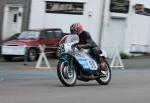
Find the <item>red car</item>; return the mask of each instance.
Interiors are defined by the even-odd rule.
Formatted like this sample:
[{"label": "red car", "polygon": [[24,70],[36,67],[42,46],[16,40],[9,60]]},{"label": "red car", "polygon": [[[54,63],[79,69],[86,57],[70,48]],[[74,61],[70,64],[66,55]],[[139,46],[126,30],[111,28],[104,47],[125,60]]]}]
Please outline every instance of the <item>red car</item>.
[{"label": "red car", "polygon": [[57,28],[54,29],[52,29],[30,30],[21,32],[17,37],[17,38],[12,40],[12,39],[9,40],[4,42],[1,49],[2,51],[1,50],[2,55],[6,61],[11,61],[14,57],[23,56],[27,53],[28,60],[33,61],[37,59],[39,55],[40,52],[39,45],[45,45],[46,47],[45,52],[57,54],[56,53],[59,42],[64,35],[67,35],[67,33],[63,33],[63,31],[61,29]]}]

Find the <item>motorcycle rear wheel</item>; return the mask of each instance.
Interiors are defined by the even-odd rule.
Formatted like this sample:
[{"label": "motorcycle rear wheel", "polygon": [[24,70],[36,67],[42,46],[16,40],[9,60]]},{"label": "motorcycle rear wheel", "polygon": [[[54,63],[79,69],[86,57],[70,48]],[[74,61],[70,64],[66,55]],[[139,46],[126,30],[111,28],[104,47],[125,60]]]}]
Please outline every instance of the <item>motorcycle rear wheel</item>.
[{"label": "motorcycle rear wheel", "polygon": [[57,74],[59,79],[63,85],[68,87],[73,86],[74,86],[77,80],[77,74],[75,69],[71,66],[70,66],[68,62],[62,60],[60,61],[59,62],[57,66]]}]

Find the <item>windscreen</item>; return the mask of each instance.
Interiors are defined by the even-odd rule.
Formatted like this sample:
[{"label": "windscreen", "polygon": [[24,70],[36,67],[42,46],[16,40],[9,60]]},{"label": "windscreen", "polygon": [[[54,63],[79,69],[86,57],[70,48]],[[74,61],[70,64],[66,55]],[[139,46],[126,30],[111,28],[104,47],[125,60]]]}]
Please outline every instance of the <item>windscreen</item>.
[{"label": "windscreen", "polygon": [[36,31],[24,31],[26,32],[22,32],[19,36],[18,39],[35,39],[39,38],[40,33]]},{"label": "windscreen", "polygon": [[69,43],[73,42],[78,43],[79,42],[79,38],[78,35],[74,34],[70,35],[67,35],[62,38],[59,44],[65,43]]}]

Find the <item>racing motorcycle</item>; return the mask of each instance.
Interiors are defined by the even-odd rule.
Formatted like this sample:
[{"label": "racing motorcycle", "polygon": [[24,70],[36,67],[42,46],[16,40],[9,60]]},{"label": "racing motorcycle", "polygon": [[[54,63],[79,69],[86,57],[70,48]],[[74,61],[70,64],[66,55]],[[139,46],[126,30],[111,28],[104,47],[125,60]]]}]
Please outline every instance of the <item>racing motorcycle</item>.
[{"label": "racing motorcycle", "polygon": [[109,65],[105,58],[107,56],[105,52],[104,52],[101,54],[100,55],[99,62],[90,55],[88,50],[84,49],[81,49],[77,48],[76,44],[79,42],[79,38],[78,35],[72,34],[63,37],[59,43],[58,51],[57,53],[59,61],[57,65],[57,74],[59,79],[64,86],[74,86],[77,80],[81,80],[82,81],[87,82],[91,80],[95,80],[101,85],[108,85],[111,80],[111,70]]}]

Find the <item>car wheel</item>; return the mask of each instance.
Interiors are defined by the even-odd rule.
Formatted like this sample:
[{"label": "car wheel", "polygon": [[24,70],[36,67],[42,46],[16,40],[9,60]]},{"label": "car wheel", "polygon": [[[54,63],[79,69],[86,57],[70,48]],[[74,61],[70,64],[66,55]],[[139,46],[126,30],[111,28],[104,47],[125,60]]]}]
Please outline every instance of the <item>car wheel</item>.
[{"label": "car wheel", "polygon": [[4,55],[3,57],[5,60],[6,61],[12,61],[13,60],[13,56],[8,55]]},{"label": "car wheel", "polygon": [[31,48],[30,50],[29,48],[28,55],[28,59],[29,61],[33,61],[37,60],[38,57],[37,50],[33,48]]}]

